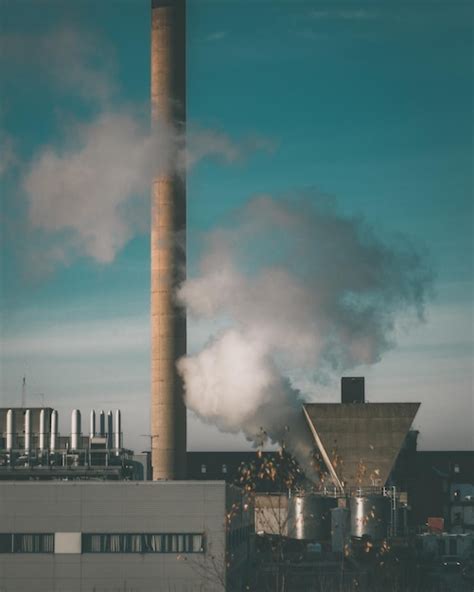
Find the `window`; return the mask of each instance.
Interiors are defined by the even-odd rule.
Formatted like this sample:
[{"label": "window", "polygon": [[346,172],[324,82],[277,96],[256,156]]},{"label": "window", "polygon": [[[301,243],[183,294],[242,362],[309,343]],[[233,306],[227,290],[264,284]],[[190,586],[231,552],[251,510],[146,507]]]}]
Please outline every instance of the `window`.
[{"label": "window", "polygon": [[50,533],[40,533],[36,534],[28,533],[0,533],[0,553],[54,553],[54,534]]},{"label": "window", "polygon": [[84,533],[82,536],[82,553],[194,553],[204,553],[204,538],[203,534],[168,533],[164,534],[140,533],[109,533],[105,534],[101,533]]},{"label": "window", "polygon": [[449,554],[452,555],[456,555],[457,553],[457,539],[454,537],[450,537],[449,540]]}]

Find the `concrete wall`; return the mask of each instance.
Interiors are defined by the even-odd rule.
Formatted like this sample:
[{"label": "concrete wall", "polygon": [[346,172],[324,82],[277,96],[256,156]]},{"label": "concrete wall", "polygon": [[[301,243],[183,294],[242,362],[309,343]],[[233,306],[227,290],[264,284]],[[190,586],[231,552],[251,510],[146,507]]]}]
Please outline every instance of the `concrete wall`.
[{"label": "concrete wall", "polygon": [[[225,543],[226,486],[224,482],[75,482],[0,482],[0,533],[69,533],[56,538],[63,553],[45,554],[23,553],[0,554],[0,592],[110,592],[114,591],[129,592],[210,592],[223,589],[221,582],[226,569],[220,562],[225,556]],[[76,553],[78,533],[205,533],[205,554],[136,554],[108,553],[86,554]]]}]

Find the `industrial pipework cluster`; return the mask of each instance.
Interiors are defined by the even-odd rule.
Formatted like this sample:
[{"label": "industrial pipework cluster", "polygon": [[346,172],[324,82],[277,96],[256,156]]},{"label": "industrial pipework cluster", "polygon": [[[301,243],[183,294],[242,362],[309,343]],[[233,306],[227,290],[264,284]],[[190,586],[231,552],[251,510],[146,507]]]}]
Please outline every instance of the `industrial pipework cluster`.
[{"label": "industrial pipework cluster", "polygon": [[57,410],[50,408],[2,408],[0,412],[0,423],[4,428],[0,442],[0,466],[19,467],[49,467],[60,466],[65,467],[104,466],[120,464],[122,457],[127,455],[127,451],[123,449],[122,439],[121,416],[120,410],[110,411],[106,413],[102,410],[98,412],[98,421],[96,426],[96,410],[91,410],[90,417],[89,434],[83,435],[81,424],[81,413],[79,409],[74,409],[71,414],[71,427],[69,436],[61,436],[59,430],[59,415]]}]

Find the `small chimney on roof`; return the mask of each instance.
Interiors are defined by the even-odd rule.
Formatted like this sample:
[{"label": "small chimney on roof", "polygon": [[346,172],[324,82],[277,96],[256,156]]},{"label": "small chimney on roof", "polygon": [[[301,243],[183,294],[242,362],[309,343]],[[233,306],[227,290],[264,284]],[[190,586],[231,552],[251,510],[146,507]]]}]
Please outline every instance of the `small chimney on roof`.
[{"label": "small chimney on roof", "polygon": [[343,404],[348,403],[352,403],[361,404],[365,403],[365,377],[341,377],[341,401]]}]

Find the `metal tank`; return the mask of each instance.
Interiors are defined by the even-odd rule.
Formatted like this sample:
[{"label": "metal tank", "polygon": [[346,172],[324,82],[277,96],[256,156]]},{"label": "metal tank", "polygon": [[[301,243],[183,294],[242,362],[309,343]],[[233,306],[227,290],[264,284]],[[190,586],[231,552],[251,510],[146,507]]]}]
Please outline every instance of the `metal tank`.
[{"label": "metal tank", "polygon": [[79,409],[73,409],[71,417],[71,450],[78,450],[80,447],[79,443],[81,432],[81,414]]},{"label": "metal tank", "polygon": [[30,452],[31,446],[31,413],[29,409],[27,409],[24,414],[24,451],[27,456]]},{"label": "metal tank", "polygon": [[331,535],[331,517],[330,510],[337,506],[337,500],[334,498],[313,494],[307,494],[305,495],[295,495],[289,498],[288,503],[288,537],[294,539],[323,542],[329,540]]},{"label": "metal tank", "polygon": [[383,539],[387,536],[390,519],[390,498],[382,495],[368,495],[366,496],[355,496],[350,498],[351,530],[351,536],[360,539],[364,537],[368,537],[374,541],[379,541]]},{"label": "metal tank", "polygon": [[53,410],[51,414],[51,418],[50,441],[50,452],[55,454],[57,448],[58,440],[58,410]]},{"label": "metal tank", "polygon": [[8,409],[6,417],[6,447],[7,451],[11,451],[13,449],[14,429],[14,412],[12,409]]}]

